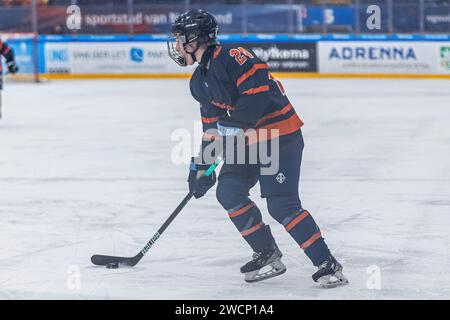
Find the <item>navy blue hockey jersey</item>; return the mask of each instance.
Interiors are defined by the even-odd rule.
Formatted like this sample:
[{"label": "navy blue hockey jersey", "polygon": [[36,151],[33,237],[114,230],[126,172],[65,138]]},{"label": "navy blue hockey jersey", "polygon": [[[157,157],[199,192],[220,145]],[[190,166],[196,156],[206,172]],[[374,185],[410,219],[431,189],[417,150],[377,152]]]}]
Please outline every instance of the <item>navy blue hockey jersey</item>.
[{"label": "navy blue hockey jersey", "polygon": [[[243,47],[223,45],[209,47],[202,57],[202,60],[194,72],[190,82],[191,95],[201,104],[201,115],[204,131],[217,128],[217,123],[220,119],[221,124],[242,128],[244,130],[252,128],[258,133],[260,129],[267,129],[268,135],[264,134],[259,135],[248,143],[253,143],[263,140],[269,140],[279,136],[289,135],[299,131],[303,124],[288,99],[280,82],[271,75],[268,69],[268,65],[257,57],[252,51]],[[204,142],[215,138],[208,135],[204,135]],[[271,129],[277,129],[274,134],[270,134]]]},{"label": "navy blue hockey jersey", "polygon": [[7,62],[14,60],[14,55],[12,50],[9,46],[9,45],[4,42],[3,43],[0,39],[0,91],[2,88],[3,82],[2,73],[3,75],[2,69],[1,56],[4,56]]}]

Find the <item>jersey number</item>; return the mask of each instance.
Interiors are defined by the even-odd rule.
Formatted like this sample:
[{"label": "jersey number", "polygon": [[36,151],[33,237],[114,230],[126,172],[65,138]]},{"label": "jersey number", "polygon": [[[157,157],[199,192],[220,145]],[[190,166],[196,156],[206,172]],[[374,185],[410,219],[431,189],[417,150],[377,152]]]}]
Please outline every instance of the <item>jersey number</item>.
[{"label": "jersey number", "polygon": [[236,49],[231,49],[229,53],[230,53],[230,56],[235,58],[235,60],[240,64],[238,65],[242,65],[247,61],[247,57],[250,58],[254,58],[254,56],[248,51],[244,48],[243,47],[239,47]]}]

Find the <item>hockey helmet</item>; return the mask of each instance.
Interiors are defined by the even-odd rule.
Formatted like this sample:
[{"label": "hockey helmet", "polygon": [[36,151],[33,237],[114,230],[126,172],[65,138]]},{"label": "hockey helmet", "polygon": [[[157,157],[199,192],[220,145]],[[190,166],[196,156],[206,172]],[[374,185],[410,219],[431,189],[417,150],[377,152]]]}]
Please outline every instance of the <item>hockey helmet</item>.
[{"label": "hockey helmet", "polygon": [[190,43],[197,42],[197,49],[201,45],[206,43],[212,45],[218,44],[217,38],[218,30],[218,25],[216,20],[212,14],[202,9],[193,9],[195,10],[190,10],[178,16],[172,24],[171,30],[172,36],[167,40],[169,56],[181,66],[186,66],[186,61],[176,50],[176,39],[179,38],[184,46]]}]

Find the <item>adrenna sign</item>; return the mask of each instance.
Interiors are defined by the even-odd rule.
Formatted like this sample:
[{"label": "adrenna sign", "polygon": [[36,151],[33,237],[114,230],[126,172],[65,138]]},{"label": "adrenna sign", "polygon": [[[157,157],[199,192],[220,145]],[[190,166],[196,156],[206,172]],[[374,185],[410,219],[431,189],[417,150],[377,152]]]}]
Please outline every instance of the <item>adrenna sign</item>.
[{"label": "adrenna sign", "polygon": [[344,47],[340,48],[332,48],[329,57],[329,61],[334,59],[339,60],[417,60],[415,52],[411,47],[407,48],[395,47]]}]

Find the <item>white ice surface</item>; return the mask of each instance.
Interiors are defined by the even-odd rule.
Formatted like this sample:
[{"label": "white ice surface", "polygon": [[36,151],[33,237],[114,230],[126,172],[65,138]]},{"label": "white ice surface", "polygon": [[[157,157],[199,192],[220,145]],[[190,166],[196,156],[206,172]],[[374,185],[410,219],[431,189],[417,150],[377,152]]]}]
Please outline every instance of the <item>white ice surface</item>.
[{"label": "white ice surface", "polygon": [[[187,166],[173,164],[170,160],[171,150],[175,144],[169,137],[176,128],[192,129],[199,116],[197,104],[190,98],[187,80],[97,81],[86,82],[76,81],[9,85],[4,92],[4,118],[0,123],[0,299],[114,299],[357,299],[450,298],[450,81],[435,80],[283,80],[289,96],[305,124],[303,129],[306,145],[302,168],[301,195],[303,204],[315,217],[333,253],[342,263],[351,285],[331,290],[320,289],[310,278],[315,269],[287,233],[269,215],[256,187],[251,194],[262,210],[265,222],[270,224],[284,256],[288,270],[285,275],[257,284],[245,284],[238,268],[250,258],[250,251],[211,192],[205,197],[190,203],[136,268],[111,270],[89,264],[93,253],[133,255],[141,249],[186,193]],[[381,269],[381,290],[369,290],[367,268],[374,265]],[[77,290],[66,283],[73,283],[72,270],[80,269],[81,288]]]}]

